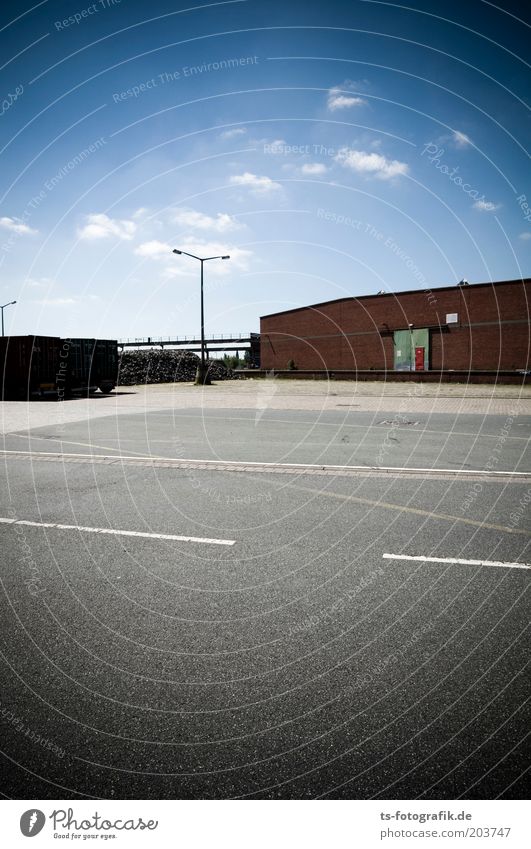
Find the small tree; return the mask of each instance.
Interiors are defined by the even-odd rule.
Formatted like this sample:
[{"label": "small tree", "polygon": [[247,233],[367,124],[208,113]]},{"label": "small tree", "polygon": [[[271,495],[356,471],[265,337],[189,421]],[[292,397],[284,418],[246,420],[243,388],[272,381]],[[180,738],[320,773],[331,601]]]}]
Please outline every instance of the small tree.
[{"label": "small tree", "polygon": [[223,358],[223,362],[228,369],[232,369],[239,368],[241,363],[237,352],[236,355],[230,355],[226,354]]}]

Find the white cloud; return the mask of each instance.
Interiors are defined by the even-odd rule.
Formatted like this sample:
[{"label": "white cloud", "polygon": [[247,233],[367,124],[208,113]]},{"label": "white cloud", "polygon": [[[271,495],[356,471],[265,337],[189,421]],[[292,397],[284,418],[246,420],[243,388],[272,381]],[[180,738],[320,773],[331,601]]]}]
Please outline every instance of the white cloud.
[{"label": "white cloud", "polygon": [[234,128],[225,131],[220,134],[220,138],[223,140],[229,140],[247,134],[247,128]]},{"label": "white cloud", "polygon": [[531,231],[526,231],[522,233],[519,236],[520,239],[526,241],[531,239]]},{"label": "white cloud", "polygon": [[275,154],[279,153],[283,154],[288,146],[286,141],[280,138],[279,139],[275,139],[271,142],[265,142],[264,146],[268,148],[268,152]]},{"label": "white cloud", "polygon": [[473,204],[473,208],[479,211],[486,212],[492,212],[500,208],[500,204],[496,204],[488,201],[482,200],[478,200]]},{"label": "white cloud", "polygon": [[53,282],[51,278],[44,277],[39,279],[28,277],[25,282],[29,287],[34,288],[44,288],[49,286]]},{"label": "white cloud", "polygon": [[330,94],[328,100],[328,110],[335,111],[339,109],[349,108],[355,106],[364,105],[366,101],[358,96],[350,96],[338,94],[334,95]]},{"label": "white cloud", "polygon": [[347,79],[343,84],[331,88],[328,93],[327,105],[329,110],[333,111],[350,108],[356,106],[366,105],[366,101],[358,95],[349,94],[348,92],[356,89],[356,84]]},{"label": "white cloud", "polygon": [[20,219],[5,216],[0,218],[0,225],[2,228],[21,235],[25,235],[36,234],[38,231],[31,228]]},{"label": "white cloud", "polygon": [[390,160],[382,155],[375,153],[369,153],[345,147],[339,150],[334,159],[344,167],[349,168],[355,172],[374,176],[380,179],[390,179],[396,176],[404,175],[408,173],[408,164],[395,160]]},{"label": "white cloud", "polygon": [[113,236],[119,239],[126,240],[131,240],[136,230],[136,225],[133,221],[125,220],[112,219],[105,214],[90,214],[86,216],[86,224],[80,229],[78,229],[78,238],[91,241],[99,239],[104,239]]},{"label": "white cloud", "polygon": [[[260,138],[254,138],[249,140],[255,147],[264,147],[264,153],[283,153],[283,149],[288,143],[282,138],[272,140],[268,137],[262,137]],[[277,148],[277,147],[281,149],[277,150],[272,149]]]},{"label": "white cloud", "polygon": [[33,302],[40,305],[49,306],[63,306],[72,305],[76,303],[77,299],[69,297],[70,298],[66,298],[56,297],[58,298],[43,299],[37,300]]},{"label": "white cloud", "polygon": [[[224,242],[206,241],[199,241],[190,235],[179,241],[178,248],[199,257],[230,255],[230,260],[224,261],[220,259],[208,262],[208,275],[221,276],[229,274],[235,270],[242,271],[247,269],[249,259],[252,255],[251,251],[228,245]],[[161,274],[162,278],[168,280],[178,277],[198,276],[199,270],[198,261],[184,255],[174,255],[172,259],[162,270]],[[154,240],[142,244],[135,248],[134,253],[139,256],[157,261],[169,259],[173,248],[167,243]]]},{"label": "white cloud", "polygon": [[153,240],[140,244],[134,251],[134,253],[139,256],[149,258],[153,258],[157,259],[161,257],[166,257],[171,253],[172,247],[168,244],[157,240]]},{"label": "white cloud", "polygon": [[211,230],[221,233],[237,229],[241,226],[233,217],[226,213],[219,213],[214,217],[207,215],[195,210],[186,208],[180,208],[175,211],[174,222],[178,225],[192,229],[203,230]]},{"label": "white cloud", "polygon": [[459,131],[453,131],[452,140],[456,147],[460,148],[464,148],[472,144],[471,139],[465,134]]},{"label": "white cloud", "polygon": [[192,275],[197,274],[197,270],[190,265],[185,268],[176,262],[175,264],[166,266],[161,273],[161,278],[165,280],[170,280],[179,277],[185,277],[190,278]]},{"label": "white cloud", "polygon": [[[200,257],[230,255],[230,260],[214,260],[205,265],[209,275],[224,275],[232,273],[234,270],[243,271],[247,270],[252,252],[248,250],[229,245],[225,242],[207,241],[209,242],[196,241],[191,237],[179,243],[180,249]],[[182,269],[184,273],[188,274],[192,273],[199,274],[198,261],[183,255],[175,257],[175,266]],[[177,276],[177,273],[170,273],[170,276]]]},{"label": "white cloud", "polygon": [[249,172],[246,172],[240,175],[235,175],[230,178],[230,182],[234,185],[245,186],[249,187],[254,193],[262,195],[272,193],[281,189],[281,185],[270,178],[266,176],[259,176]]},{"label": "white cloud", "polygon": [[88,301],[99,301],[101,300],[100,296],[90,294],[92,295],[82,295],[74,297],[59,297],[47,298],[31,301],[36,304],[46,306],[68,306],[85,304]]},{"label": "white cloud", "polygon": [[148,208],[144,207],[139,207],[133,214],[133,219],[138,219],[143,217],[147,214],[148,210]]},{"label": "white cloud", "polygon": [[301,172],[306,175],[312,176],[316,176],[321,175],[326,173],[328,169],[324,164],[320,163],[305,163],[301,168]]}]

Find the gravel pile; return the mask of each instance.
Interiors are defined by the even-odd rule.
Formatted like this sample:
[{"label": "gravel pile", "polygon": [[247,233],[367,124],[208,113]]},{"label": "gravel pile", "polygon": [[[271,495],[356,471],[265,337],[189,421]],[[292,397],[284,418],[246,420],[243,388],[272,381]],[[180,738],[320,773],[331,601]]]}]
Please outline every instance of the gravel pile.
[{"label": "gravel pile", "polygon": [[[118,385],[132,385],[183,382],[193,382],[200,359],[198,355],[188,351],[151,349],[149,350],[125,350],[121,353],[119,367]],[[231,379],[233,373],[220,361],[207,360],[210,380],[224,380]]]}]

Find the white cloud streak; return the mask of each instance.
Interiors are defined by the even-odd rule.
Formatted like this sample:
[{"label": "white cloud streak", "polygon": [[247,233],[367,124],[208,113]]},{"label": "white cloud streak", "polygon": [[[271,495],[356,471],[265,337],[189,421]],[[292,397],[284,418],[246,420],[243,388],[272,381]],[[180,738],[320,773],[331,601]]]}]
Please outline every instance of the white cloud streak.
[{"label": "white cloud streak", "polygon": [[[213,260],[207,264],[209,276],[225,276],[236,271],[247,271],[252,252],[248,250],[229,245],[225,242],[209,241],[200,241],[190,235],[179,241],[178,248],[199,257],[219,256],[230,255],[230,260]],[[170,244],[156,240],[140,244],[134,251],[135,255],[156,261],[170,261],[162,271],[162,278],[167,280],[179,277],[190,277],[199,273],[198,261],[185,255],[175,256],[170,260],[172,249]]]},{"label": "white cloud streak", "polygon": [[135,254],[140,257],[157,259],[162,257],[166,257],[171,253],[172,247],[167,243],[156,240],[150,240],[152,241],[145,242],[139,245],[134,251]]},{"label": "white cloud streak", "polygon": [[334,159],[342,165],[342,166],[358,173],[376,177],[379,179],[390,179],[397,176],[402,176],[408,173],[408,164],[395,160],[390,160],[380,154],[367,152],[344,147],[338,151]]},{"label": "white cloud streak", "polygon": [[69,306],[86,304],[88,301],[93,302],[102,300],[98,295],[82,295],[81,296],[71,297],[57,297],[45,298],[32,301],[33,303],[44,306],[55,306],[53,307]]},{"label": "white cloud streak", "polygon": [[[252,252],[248,250],[228,245],[223,242],[210,241],[206,242],[196,240],[190,238],[179,244],[180,249],[200,257],[230,255],[230,260],[213,260],[205,265],[206,272],[210,276],[220,277],[232,274],[236,271],[247,271]],[[162,275],[165,280],[180,276],[199,275],[199,265],[197,261],[184,255],[175,257],[175,262],[165,268]]]},{"label": "white cloud streak", "polygon": [[473,208],[481,212],[492,212],[500,208],[500,204],[496,204],[492,202],[479,199],[473,204]]},{"label": "white cloud streak", "polygon": [[20,235],[35,235],[38,231],[29,227],[29,226],[20,219],[6,216],[0,218],[0,227]]},{"label": "white cloud streak", "polygon": [[453,131],[452,140],[455,146],[459,148],[464,148],[472,144],[471,139],[465,134],[459,131]]},{"label": "white cloud streak", "polygon": [[130,220],[123,220],[113,219],[103,213],[98,214],[90,214],[86,216],[84,226],[78,230],[78,237],[83,240],[92,241],[113,237],[123,240],[131,240],[136,232],[136,223]]},{"label": "white cloud streak", "polygon": [[357,95],[348,93],[356,88],[356,84],[347,79],[342,85],[333,87],[328,91],[327,106],[330,111],[334,111],[351,108],[355,106],[361,106],[366,104],[366,101],[361,97]]},{"label": "white cloud streak", "polygon": [[45,288],[50,286],[54,281],[50,278],[45,277],[38,279],[30,277],[26,279],[26,285],[32,288]]},{"label": "white cloud streak", "polygon": [[244,128],[235,128],[224,131],[220,135],[221,140],[228,140],[246,135],[248,129]]},{"label": "white cloud streak", "polygon": [[328,102],[328,109],[331,111],[336,111],[340,109],[351,108],[349,107],[364,105],[366,101],[359,97],[337,94],[335,95],[329,95]]},{"label": "white cloud streak", "polygon": [[177,225],[194,230],[204,231],[209,230],[220,233],[238,229],[241,226],[236,219],[226,213],[218,213],[215,217],[207,215],[196,210],[185,208],[180,208],[175,211],[174,217],[174,221]]},{"label": "white cloud streak", "polygon": [[261,195],[271,194],[282,189],[281,185],[270,178],[266,176],[259,176],[250,172],[245,172],[240,175],[235,175],[230,178],[230,182],[234,185],[248,187],[253,193]]},{"label": "white cloud streak", "polygon": [[301,168],[302,174],[310,176],[318,176],[327,173],[327,168],[324,164],[320,163],[305,163]]}]

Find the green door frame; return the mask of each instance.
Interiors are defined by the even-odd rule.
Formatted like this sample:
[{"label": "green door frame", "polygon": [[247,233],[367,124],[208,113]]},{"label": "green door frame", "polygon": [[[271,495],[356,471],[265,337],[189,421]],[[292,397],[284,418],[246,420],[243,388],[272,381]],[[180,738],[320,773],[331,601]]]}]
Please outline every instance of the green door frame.
[{"label": "green door frame", "polygon": [[430,331],[426,328],[413,328],[405,330],[395,330],[393,335],[394,351],[394,369],[398,371],[415,371],[415,348],[420,347],[424,347],[424,370],[429,371],[430,349]]}]

